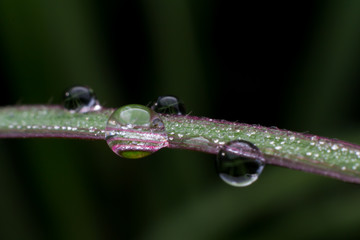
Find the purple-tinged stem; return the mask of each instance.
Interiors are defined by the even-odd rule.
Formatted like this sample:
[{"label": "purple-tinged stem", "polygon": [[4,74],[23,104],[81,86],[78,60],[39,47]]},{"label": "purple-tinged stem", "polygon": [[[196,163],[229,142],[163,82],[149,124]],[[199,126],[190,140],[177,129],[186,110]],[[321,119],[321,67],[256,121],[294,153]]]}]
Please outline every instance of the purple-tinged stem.
[{"label": "purple-tinged stem", "polygon": [[[156,139],[160,135],[149,132],[137,132],[136,138],[132,139],[134,132],[118,130],[128,140],[130,145],[140,151],[147,151],[150,144],[154,150],[164,147],[185,149],[217,154],[219,150],[225,143],[235,140],[246,140],[256,145],[264,155],[266,163],[318,174],[327,176],[350,182],[360,183],[360,146],[342,141],[306,134],[255,125],[251,125],[191,116],[180,116],[159,114],[164,124],[166,141]],[[37,105],[33,106],[16,106],[0,108],[0,138],[27,138],[31,137],[54,138],[105,139],[105,130],[107,121],[114,109],[104,109],[100,111],[84,113],[71,113],[59,106]],[[163,145],[157,147],[158,143]],[[135,147],[134,142],[138,142]],[[121,147],[126,149],[126,145]]]}]

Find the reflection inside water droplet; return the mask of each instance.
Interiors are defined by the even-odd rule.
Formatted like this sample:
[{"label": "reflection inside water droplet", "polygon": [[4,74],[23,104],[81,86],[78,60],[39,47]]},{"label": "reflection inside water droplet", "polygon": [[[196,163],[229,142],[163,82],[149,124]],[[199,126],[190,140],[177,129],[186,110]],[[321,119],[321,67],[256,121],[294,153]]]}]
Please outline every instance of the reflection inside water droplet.
[{"label": "reflection inside water droplet", "polygon": [[174,96],[169,95],[167,96],[160,96],[157,100],[151,107],[155,112],[160,113],[170,114],[183,115],[186,113],[184,105],[178,98]]},{"label": "reflection inside water droplet", "polygon": [[72,112],[76,112],[83,113],[91,111],[96,111],[101,109],[99,102],[96,97],[94,91],[90,88],[86,86],[74,86],[65,91],[64,98],[64,107],[68,110]]},{"label": "reflection inside water droplet", "polygon": [[241,140],[236,140],[228,143],[222,147],[217,156],[216,161],[216,168],[219,175],[221,179],[232,186],[241,187],[247,186],[251,184],[256,181],[263,170],[265,164],[265,160],[261,152],[256,146],[249,142]]},{"label": "reflection inside water droplet", "polygon": [[133,104],[131,105],[127,105],[115,110],[109,118],[107,123],[105,135],[106,140],[110,148],[119,156],[132,159],[145,157],[168,145],[167,137],[163,122],[156,113],[147,107],[141,105]]}]

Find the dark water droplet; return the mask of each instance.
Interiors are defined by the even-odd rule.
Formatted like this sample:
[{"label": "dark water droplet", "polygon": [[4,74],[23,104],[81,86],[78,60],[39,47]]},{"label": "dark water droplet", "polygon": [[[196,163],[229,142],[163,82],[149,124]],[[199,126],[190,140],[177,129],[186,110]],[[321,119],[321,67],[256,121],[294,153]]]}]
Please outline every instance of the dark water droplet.
[{"label": "dark water droplet", "polygon": [[156,112],[160,113],[169,114],[183,115],[186,113],[184,104],[176,97],[174,96],[169,95],[167,96],[162,96],[158,97],[157,101],[153,104],[151,108]]},{"label": "dark water droplet", "polygon": [[64,98],[64,107],[70,111],[75,112],[84,113],[86,112],[100,110],[101,108],[100,104],[95,95],[94,91],[90,88],[86,86],[74,86],[65,91]]},{"label": "dark water droplet", "polygon": [[232,186],[241,187],[247,186],[251,184],[256,181],[263,170],[265,164],[265,160],[262,154],[258,148],[253,144],[249,142],[242,140],[236,140],[228,143],[222,147],[217,156],[216,161],[216,168],[219,175],[221,179]]},{"label": "dark water droplet", "polygon": [[155,112],[149,108],[142,105],[133,104],[127,105],[115,110],[109,118],[107,123],[105,135],[106,141],[113,152],[122,157],[132,159],[145,157],[162,148],[168,146],[167,136],[163,122]]}]

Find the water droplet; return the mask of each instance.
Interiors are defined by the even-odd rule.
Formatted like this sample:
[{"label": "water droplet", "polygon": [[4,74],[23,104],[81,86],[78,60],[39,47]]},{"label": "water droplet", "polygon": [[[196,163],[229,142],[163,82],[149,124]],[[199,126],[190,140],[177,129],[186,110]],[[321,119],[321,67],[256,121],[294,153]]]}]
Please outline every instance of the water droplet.
[{"label": "water droplet", "polygon": [[155,112],[160,113],[170,114],[183,115],[186,113],[184,105],[178,98],[174,96],[169,95],[167,96],[159,96],[157,100],[151,107]]},{"label": "water droplet", "polygon": [[86,86],[74,86],[65,91],[64,98],[64,107],[67,109],[72,112],[76,112],[83,113],[91,111],[96,111],[101,109],[101,107],[92,89]]},{"label": "water droplet", "polygon": [[338,145],[334,144],[331,148],[333,150],[337,150],[339,148]]},{"label": "water droplet", "polygon": [[216,168],[219,175],[221,179],[232,186],[241,187],[247,186],[251,184],[256,181],[263,170],[265,164],[265,160],[261,152],[256,146],[249,142],[242,140],[235,140],[228,143],[221,148],[217,156],[216,161]]},{"label": "water droplet", "polygon": [[163,122],[154,111],[142,105],[133,104],[124,106],[114,111],[108,120],[105,133],[106,140],[110,148],[119,156],[132,159],[145,157],[162,148],[168,146],[168,141]]},{"label": "water droplet", "polygon": [[196,137],[185,140],[186,143],[195,145],[200,144],[207,144],[211,142],[209,140],[205,138],[200,136],[201,137]]}]

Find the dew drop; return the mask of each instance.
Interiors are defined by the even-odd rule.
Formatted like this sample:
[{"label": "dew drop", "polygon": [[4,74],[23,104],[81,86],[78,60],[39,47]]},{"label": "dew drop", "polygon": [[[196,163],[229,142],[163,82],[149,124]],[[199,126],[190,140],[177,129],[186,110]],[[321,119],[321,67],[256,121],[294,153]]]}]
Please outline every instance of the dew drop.
[{"label": "dew drop", "polygon": [[338,145],[334,144],[335,145],[332,145],[331,149],[333,150],[337,150],[339,148]]},{"label": "dew drop", "polygon": [[133,104],[122,107],[114,111],[108,120],[105,133],[105,138],[111,150],[121,157],[132,159],[141,158],[149,155],[168,145],[168,141],[163,122],[155,112],[149,108],[142,105]]},{"label": "dew drop", "polygon": [[64,107],[68,110],[72,112],[76,112],[83,113],[91,111],[96,111],[101,109],[99,102],[96,97],[94,91],[90,88],[86,86],[74,86],[65,91],[64,96]]},{"label": "dew drop", "polygon": [[249,142],[242,140],[235,140],[228,143],[221,148],[217,156],[216,161],[216,168],[219,175],[222,180],[227,183],[233,186],[240,187],[244,187],[249,185],[256,181],[263,170],[265,164],[265,160],[262,154],[258,148],[253,144]]},{"label": "dew drop", "polygon": [[158,113],[172,114],[179,115],[183,115],[186,113],[184,105],[177,97],[170,95],[166,96],[162,96],[158,97],[157,101],[151,106],[151,109]]},{"label": "dew drop", "polygon": [[205,138],[200,136],[201,137],[196,137],[185,140],[186,143],[189,144],[197,145],[202,144],[207,144],[211,142],[209,140]]}]

